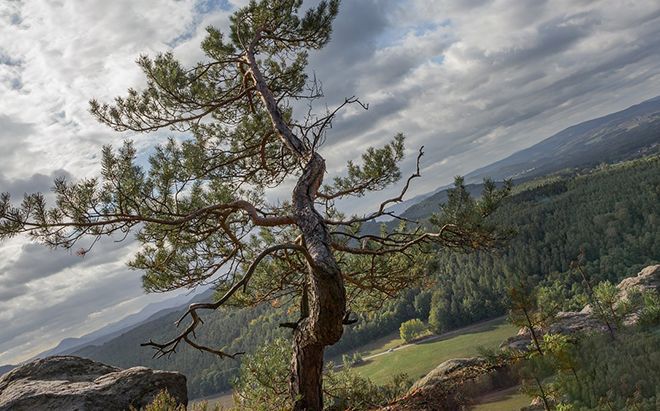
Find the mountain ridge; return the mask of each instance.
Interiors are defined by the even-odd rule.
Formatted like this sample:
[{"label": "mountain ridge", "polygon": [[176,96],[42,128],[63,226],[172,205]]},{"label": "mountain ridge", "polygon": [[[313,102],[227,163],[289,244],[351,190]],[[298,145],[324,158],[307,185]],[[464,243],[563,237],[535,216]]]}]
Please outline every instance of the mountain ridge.
[{"label": "mountain ridge", "polygon": [[52,348],[42,352],[33,357],[29,361],[38,358],[43,358],[49,356],[70,354],[89,345],[98,345],[110,340],[144,323],[178,310],[197,296],[197,294],[190,295],[182,294],[165,300],[147,305],[137,312],[128,315],[118,320],[80,337],[72,337],[61,340],[59,344]]},{"label": "mountain ridge", "polygon": [[567,168],[594,166],[601,162],[619,161],[633,158],[657,147],[660,141],[660,96],[658,96],[614,113],[582,122],[564,129],[527,148],[518,151],[507,157],[466,174],[466,181],[473,183],[488,177],[495,180],[529,178],[547,174]]}]

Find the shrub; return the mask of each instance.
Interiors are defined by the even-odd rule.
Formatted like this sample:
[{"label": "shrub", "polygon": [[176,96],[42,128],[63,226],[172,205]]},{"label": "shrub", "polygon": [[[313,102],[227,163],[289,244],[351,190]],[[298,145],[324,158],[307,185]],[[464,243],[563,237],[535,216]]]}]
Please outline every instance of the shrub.
[{"label": "shrub", "polygon": [[410,342],[414,340],[420,336],[427,331],[427,327],[424,324],[420,319],[413,319],[402,323],[400,327],[400,337],[406,342]]},{"label": "shrub", "polygon": [[345,368],[349,368],[360,364],[364,362],[364,360],[362,356],[359,352],[356,352],[352,354],[344,354],[342,357],[342,363],[344,367]]},{"label": "shrub", "polygon": [[566,399],[563,403],[571,404],[576,411],[588,410],[592,409],[654,411],[658,400],[657,387],[660,387],[660,357],[657,350],[660,345],[660,335],[649,332],[638,332],[634,333],[620,333],[614,342],[606,335],[596,335],[580,340],[574,352],[576,375],[568,373],[560,373],[555,384]]},{"label": "shrub", "polygon": [[[178,404],[175,398],[169,394],[167,390],[161,390],[151,403],[140,410],[143,411],[186,411],[186,407],[182,404]],[[188,408],[189,411],[220,411],[219,406],[212,407],[210,408],[206,402],[202,403],[196,404]],[[130,411],[137,411],[134,407],[130,407]]]}]

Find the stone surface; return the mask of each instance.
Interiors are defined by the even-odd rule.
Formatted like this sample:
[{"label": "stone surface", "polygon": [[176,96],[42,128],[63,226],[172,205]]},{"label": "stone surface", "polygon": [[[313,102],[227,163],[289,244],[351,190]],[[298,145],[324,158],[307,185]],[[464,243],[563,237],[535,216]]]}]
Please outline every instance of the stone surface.
[{"label": "stone surface", "polygon": [[[519,410],[521,411],[543,411],[545,410],[545,406],[541,397],[535,397],[532,401],[529,406],[524,407]],[[553,404],[555,403],[551,403],[549,404]]]},{"label": "stone surface", "polygon": [[456,359],[451,359],[444,362],[439,365],[425,376],[416,382],[409,391],[409,393],[426,390],[433,387],[437,384],[445,381],[450,378],[459,371],[468,368],[480,367],[480,368],[485,366],[485,360],[478,358],[460,358]]},{"label": "stone surface", "polygon": [[395,403],[381,409],[391,411],[414,410],[439,411],[457,410],[469,405],[471,399],[491,391],[511,387],[518,383],[516,374],[509,364],[492,364],[482,358],[462,358],[449,360],[442,363],[413,385],[406,395]]},{"label": "stone surface", "polygon": [[55,410],[80,411],[105,410],[125,410],[132,406],[139,408],[149,404],[161,390],[166,389],[178,402],[187,405],[186,377],[179,373],[153,370],[143,367],[135,367],[125,370],[78,357],[70,356],[55,356],[43,359],[39,359],[19,367],[0,377],[0,411]]},{"label": "stone surface", "polygon": [[625,278],[616,286],[619,290],[618,298],[621,302],[626,301],[631,293],[637,291],[642,292],[654,290],[657,290],[660,285],[660,265],[655,265],[653,266],[649,266],[640,271],[637,276]]}]

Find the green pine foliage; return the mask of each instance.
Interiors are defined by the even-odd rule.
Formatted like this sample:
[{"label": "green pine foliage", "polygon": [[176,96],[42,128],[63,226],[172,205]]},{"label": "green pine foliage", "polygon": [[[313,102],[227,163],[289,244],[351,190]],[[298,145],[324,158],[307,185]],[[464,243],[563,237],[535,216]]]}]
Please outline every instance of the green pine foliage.
[{"label": "green pine foliage", "polygon": [[[291,356],[290,344],[284,339],[275,339],[264,344],[252,354],[248,355],[242,363],[239,376],[235,384],[237,409],[242,410],[259,411],[284,410],[291,409],[291,400],[288,396],[288,381],[287,372]],[[365,410],[384,405],[406,392],[413,382],[404,375],[394,375],[389,382],[381,386],[375,384],[368,379],[361,377],[351,369],[346,367],[337,370],[333,363],[329,361],[324,372],[324,392],[326,404],[325,408],[331,410]]]},{"label": "green pine foliage", "polygon": [[658,209],[660,178],[660,157],[654,156],[616,165],[606,166],[585,174],[544,179],[540,184],[526,184],[530,188],[522,190],[514,188],[513,192],[493,214],[492,219],[503,226],[516,228],[517,233],[507,246],[496,254],[479,252],[464,254],[439,252],[429,269],[435,278],[429,321],[435,332],[444,331],[480,320],[505,314],[506,309],[506,292],[516,274],[527,273],[530,284],[546,287],[542,293],[551,293],[564,310],[580,310],[587,301],[585,286],[580,277],[570,266],[582,250],[585,256],[584,267],[594,285],[604,280],[616,284],[624,278],[635,274],[648,265],[660,262],[660,213]]},{"label": "green pine foliage", "polygon": [[615,343],[606,335],[596,335],[580,340],[572,353],[576,373],[559,373],[554,384],[563,397],[564,408],[576,411],[599,410],[626,410],[655,411],[660,403],[660,353],[660,333],[656,332],[639,332],[619,334]]},{"label": "green pine foliage", "polygon": [[[152,402],[145,407],[140,409],[139,411],[223,411],[220,406],[209,406],[207,402],[198,403],[188,407],[178,403],[174,397],[170,395],[168,391],[162,390],[157,395]],[[131,406],[130,411],[138,411],[138,410]]]}]

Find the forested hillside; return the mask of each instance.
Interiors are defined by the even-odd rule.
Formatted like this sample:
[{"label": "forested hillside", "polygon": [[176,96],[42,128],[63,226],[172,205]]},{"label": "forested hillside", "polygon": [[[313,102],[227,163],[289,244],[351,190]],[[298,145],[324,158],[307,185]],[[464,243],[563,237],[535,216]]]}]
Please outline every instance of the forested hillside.
[{"label": "forested hillside", "polygon": [[437,280],[437,289],[433,295],[431,311],[437,327],[442,330],[505,312],[503,298],[510,276],[521,274],[530,275],[543,285],[554,286],[575,309],[584,305],[584,292],[576,273],[569,268],[570,264],[583,250],[586,258],[586,269],[594,282],[608,280],[615,283],[637,272],[644,266],[660,261],[660,218],[658,204],[660,192],[660,158],[656,156],[617,165],[603,167],[587,174],[571,177],[542,179],[518,187],[516,192],[496,214],[496,219],[502,224],[514,227],[518,233],[501,255],[480,253],[465,255],[441,253],[435,260],[431,269]]},{"label": "forested hillside", "polygon": [[[660,97],[656,97],[618,112],[572,126],[508,157],[469,173],[465,176],[466,188],[472,195],[478,195],[484,186],[480,182],[485,178],[501,181],[511,179],[519,183],[551,174],[570,173],[576,170],[593,168],[601,163],[612,163],[657,154],[660,150]],[[436,211],[439,203],[445,202],[447,198],[447,189],[452,186],[443,186],[432,192],[414,197],[388,209],[412,220],[423,218]],[[377,231],[376,225],[369,223],[365,228],[368,232]]]},{"label": "forested hillside", "polygon": [[[660,157],[654,156],[615,165],[603,166],[584,174],[547,177],[519,185],[494,216],[496,222],[515,229],[518,233],[506,247],[496,254],[479,253],[459,254],[439,251],[428,268],[432,285],[403,292],[399,299],[386,302],[380,311],[359,313],[360,322],[347,328],[341,341],[329,349],[327,355],[332,357],[398,329],[401,322],[413,318],[429,319],[436,331],[443,331],[482,319],[498,316],[505,312],[505,293],[510,276],[517,273],[531,274],[540,284],[551,285],[576,307],[583,303],[583,289],[569,265],[583,249],[586,257],[586,269],[595,281],[608,279],[614,282],[637,272],[643,266],[660,261],[660,220],[658,205],[660,190]],[[241,360],[221,359],[184,346],[172,357],[153,359],[151,350],[138,345],[151,339],[163,340],[175,334],[174,324],[179,314],[173,313],[134,329],[99,347],[88,347],[76,354],[124,367],[136,365],[178,370],[188,376],[190,393],[193,398],[228,389]],[[288,336],[290,332],[277,326],[280,322],[290,321],[284,308],[261,306],[251,309],[223,310],[204,317],[205,323],[200,329],[199,339],[230,352],[251,351],[265,340],[279,336]]]},{"label": "forested hillside", "polygon": [[582,175],[541,178],[514,188],[514,193],[493,216],[498,223],[514,228],[518,233],[500,253],[478,253],[466,254],[439,252],[427,269],[435,283],[431,289],[407,291],[398,301],[388,304],[382,312],[364,314],[367,319],[348,329],[341,341],[329,351],[336,353],[397,330],[400,322],[415,317],[430,321],[436,333],[506,313],[506,290],[513,276],[520,274],[529,275],[542,285],[553,286],[573,310],[585,304],[584,291],[576,274],[568,266],[584,249],[587,270],[595,283],[602,280],[616,282],[639,271],[641,267],[660,261],[660,218],[658,206],[660,191],[660,157],[655,156],[615,165],[605,166]]}]

